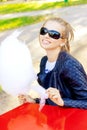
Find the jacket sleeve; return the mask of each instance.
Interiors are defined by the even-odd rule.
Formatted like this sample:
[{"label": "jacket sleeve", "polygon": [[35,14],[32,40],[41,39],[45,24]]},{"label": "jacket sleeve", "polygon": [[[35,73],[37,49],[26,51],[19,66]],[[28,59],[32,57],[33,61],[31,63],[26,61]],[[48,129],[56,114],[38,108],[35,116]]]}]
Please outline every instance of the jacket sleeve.
[{"label": "jacket sleeve", "polygon": [[75,59],[70,59],[66,62],[65,62],[63,71],[63,75],[62,79],[63,78],[65,82],[67,87],[68,87],[72,94],[72,98],[63,98],[64,102],[64,106],[67,107],[71,107],[82,108],[87,109],[87,76],[82,65]]}]

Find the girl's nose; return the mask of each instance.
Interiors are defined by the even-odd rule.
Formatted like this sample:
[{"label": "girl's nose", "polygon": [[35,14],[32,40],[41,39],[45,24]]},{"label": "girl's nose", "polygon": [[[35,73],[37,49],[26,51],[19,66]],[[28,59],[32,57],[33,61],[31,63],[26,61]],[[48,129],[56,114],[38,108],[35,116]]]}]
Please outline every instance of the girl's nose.
[{"label": "girl's nose", "polygon": [[49,37],[49,34],[47,33],[43,36],[48,37]]}]

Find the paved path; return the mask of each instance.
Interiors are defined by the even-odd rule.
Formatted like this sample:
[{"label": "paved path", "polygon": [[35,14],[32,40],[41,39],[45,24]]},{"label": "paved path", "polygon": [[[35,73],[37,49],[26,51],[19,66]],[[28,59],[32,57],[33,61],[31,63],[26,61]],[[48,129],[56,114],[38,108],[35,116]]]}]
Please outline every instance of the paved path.
[{"label": "paved path", "polygon": [[[59,16],[65,19],[66,20],[74,27],[75,31],[75,39],[71,44],[71,54],[77,58],[83,65],[87,73],[87,5],[81,5],[79,6],[75,6],[63,8],[50,10],[41,11],[37,11],[29,13],[21,13],[13,15],[12,14],[7,16],[8,15],[1,16],[0,14],[0,18],[11,17],[26,15],[34,15],[32,16],[39,14],[44,14],[42,15],[49,13],[49,14]],[[35,68],[35,71],[38,72],[39,67],[38,69],[40,58],[46,53],[40,48],[38,38],[39,30],[43,22],[29,26],[27,26],[17,29],[18,31],[22,31],[19,37],[21,40],[25,41],[29,48],[31,52],[32,56],[33,63]],[[0,103],[0,114],[5,112],[19,105],[17,98],[13,97],[2,92],[3,93],[0,93],[1,100]],[[2,41],[6,36],[11,35],[12,32],[16,30],[11,30],[9,31],[1,32],[0,35],[0,42],[2,42]]]}]

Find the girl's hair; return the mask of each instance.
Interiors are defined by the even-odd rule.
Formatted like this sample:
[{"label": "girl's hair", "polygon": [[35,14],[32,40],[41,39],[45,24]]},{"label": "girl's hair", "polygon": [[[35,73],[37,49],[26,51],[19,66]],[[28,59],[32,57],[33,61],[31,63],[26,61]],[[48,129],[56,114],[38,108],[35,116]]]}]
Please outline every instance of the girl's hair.
[{"label": "girl's hair", "polygon": [[70,43],[69,42],[74,39],[74,31],[73,33],[74,30],[69,23],[62,19],[63,18],[57,17],[54,17],[47,19],[44,24],[43,23],[43,27],[46,23],[46,22],[51,21],[55,21],[61,24],[65,29],[62,34],[62,38],[65,39],[66,39],[67,42],[65,44],[61,49],[68,52],[70,51]]}]

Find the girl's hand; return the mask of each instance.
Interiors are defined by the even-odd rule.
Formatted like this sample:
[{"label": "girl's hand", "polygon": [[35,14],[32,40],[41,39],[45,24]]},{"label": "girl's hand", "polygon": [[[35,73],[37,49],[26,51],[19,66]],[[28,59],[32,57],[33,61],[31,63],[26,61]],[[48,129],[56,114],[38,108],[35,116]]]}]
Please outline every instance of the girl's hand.
[{"label": "girl's hand", "polygon": [[49,87],[46,91],[48,95],[48,96],[52,101],[60,106],[64,106],[64,102],[62,98],[61,97],[59,90],[55,88],[50,87],[50,89]]}]

